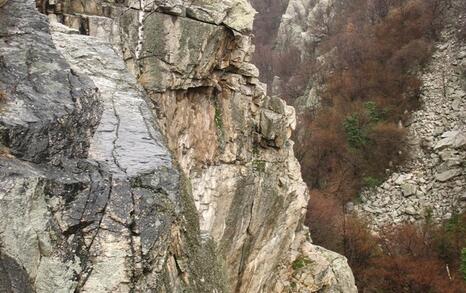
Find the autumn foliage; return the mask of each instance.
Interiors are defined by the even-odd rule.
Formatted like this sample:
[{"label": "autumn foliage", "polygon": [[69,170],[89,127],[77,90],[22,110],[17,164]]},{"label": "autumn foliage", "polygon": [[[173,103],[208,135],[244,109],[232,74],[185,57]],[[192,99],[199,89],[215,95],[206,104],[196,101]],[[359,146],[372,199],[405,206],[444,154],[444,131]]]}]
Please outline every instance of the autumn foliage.
[{"label": "autumn foliage", "polygon": [[451,219],[439,225],[434,225],[428,216],[420,225],[410,224],[384,227],[377,235],[371,232],[366,221],[350,214],[346,214],[344,208],[337,199],[318,193],[314,192],[311,197],[307,222],[310,228],[313,239],[316,243],[345,255],[354,273],[360,292],[395,292],[418,293],[430,292],[437,293],[450,292],[455,293],[466,292],[466,282],[463,278],[462,265],[462,251],[466,245],[466,213],[453,215]]},{"label": "autumn foliage", "polygon": [[[387,175],[387,170],[392,169],[406,158],[405,141],[406,133],[402,125],[409,118],[409,113],[418,107],[421,83],[417,76],[417,71],[430,59],[432,48],[432,43],[437,36],[441,25],[437,20],[444,6],[440,6],[439,1],[432,0],[422,1],[415,0],[383,1],[355,0],[348,4],[343,14],[343,20],[338,24],[339,29],[322,44],[320,50],[332,52],[328,60],[331,69],[321,73],[320,79],[324,81],[324,89],[321,93],[322,107],[316,115],[301,116],[306,134],[298,137],[297,152],[303,167],[303,173],[309,173],[312,180],[307,181],[311,188],[318,189],[324,193],[337,194],[343,202],[355,196],[366,183],[366,178],[374,178],[380,181]],[[355,182],[352,184],[339,184],[342,182]]]},{"label": "autumn foliage", "polygon": [[460,271],[461,251],[466,245],[466,214],[456,215],[449,221],[438,227],[427,220],[423,225],[405,224],[401,226],[385,227],[377,236],[371,233],[366,221],[345,213],[345,203],[353,199],[362,187],[377,185],[392,170],[406,158],[407,151],[405,142],[406,132],[403,124],[409,117],[409,113],[418,108],[421,82],[416,75],[432,54],[432,43],[437,37],[441,27],[440,17],[449,2],[432,0],[378,1],[384,8],[374,9],[370,4],[374,1],[356,0],[345,9],[346,20],[339,24],[340,28],[321,45],[321,50],[333,51],[329,60],[331,70],[322,72],[320,78],[325,86],[321,92],[322,106],[316,114],[302,115],[301,120],[305,133],[298,136],[297,153],[303,168],[304,178],[312,189],[307,223],[316,242],[345,255],[356,277],[361,292],[466,292],[466,286]]}]

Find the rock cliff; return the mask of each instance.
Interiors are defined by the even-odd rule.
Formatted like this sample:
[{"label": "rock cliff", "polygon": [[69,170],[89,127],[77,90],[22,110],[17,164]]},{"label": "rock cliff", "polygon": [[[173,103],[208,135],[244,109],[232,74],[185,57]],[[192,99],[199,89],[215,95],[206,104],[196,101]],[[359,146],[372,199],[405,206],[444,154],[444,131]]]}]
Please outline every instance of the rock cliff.
[{"label": "rock cliff", "polygon": [[289,138],[295,126],[294,110],[278,98],[266,96],[256,68],[249,63],[253,47],[250,35],[254,11],[246,0],[214,2],[205,0],[177,1],[142,0],[138,1],[10,0],[0,10],[0,89],[7,96],[0,115],[0,141],[3,151],[0,160],[1,239],[0,286],[18,292],[356,292],[353,276],[343,257],[311,244],[307,229],[302,225],[307,199],[307,191]]},{"label": "rock cliff", "polygon": [[[332,54],[332,51],[325,53],[319,52],[319,44],[329,36],[335,32],[335,24],[339,19],[344,2],[339,0],[290,0],[284,15],[282,16],[276,40],[275,41],[277,50],[285,51],[295,47],[300,52],[302,60],[315,60],[320,72],[332,70],[332,65],[327,63],[328,54]],[[320,106],[320,93],[322,89],[320,78],[315,75],[310,76],[302,96],[298,97],[293,103],[299,116],[310,110],[317,111]],[[275,77],[273,89],[283,87],[283,82],[280,77]]]},{"label": "rock cliff", "polygon": [[278,48],[285,48],[291,46],[295,46],[304,54],[313,54],[306,48],[312,48],[332,32],[333,23],[337,18],[338,12],[342,2],[338,0],[290,0],[285,13],[282,17],[277,38],[277,44]]}]

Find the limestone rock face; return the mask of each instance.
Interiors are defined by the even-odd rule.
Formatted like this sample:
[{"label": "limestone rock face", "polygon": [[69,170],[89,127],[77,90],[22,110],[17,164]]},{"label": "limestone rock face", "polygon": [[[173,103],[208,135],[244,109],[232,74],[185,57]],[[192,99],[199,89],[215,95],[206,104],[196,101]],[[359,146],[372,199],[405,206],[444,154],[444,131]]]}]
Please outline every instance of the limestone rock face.
[{"label": "limestone rock face", "polygon": [[304,53],[306,47],[311,48],[327,36],[334,20],[336,19],[338,8],[341,4],[341,0],[290,0],[285,13],[282,17],[277,37],[277,44],[279,48],[286,48],[292,46],[296,47]]},{"label": "limestone rock face", "polygon": [[[146,100],[145,93],[127,69],[124,62],[108,42],[82,35],[63,27],[54,28],[53,45],[46,17],[39,14],[33,1],[9,1],[2,13],[0,53],[2,57],[0,85],[8,98],[0,116],[1,143],[10,153],[0,158],[1,242],[0,276],[2,288],[24,288],[23,292],[146,292],[181,291],[202,292],[223,291],[225,287],[224,276],[212,245],[207,242],[201,242],[197,216],[187,180],[183,180],[174,164]],[[17,272],[17,279],[11,277],[11,272]],[[15,285],[21,280],[28,280],[21,285]]]},{"label": "limestone rock face", "polygon": [[[285,13],[282,17],[275,42],[275,50],[284,51],[294,48],[300,52],[302,58],[315,60],[319,67],[319,72],[332,72],[332,67],[331,62],[326,61],[332,58],[333,51],[322,53],[319,49],[319,44],[326,39],[329,34],[333,33],[336,21],[338,21],[339,14],[344,6],[345,1],[337,0],[289,0]],[[315,113],[320,110],[321,102],[320,96],[323,89],[322,84],[320,84],[318,76],[309,76],[305,91],[302,96],[296,98],[293,105],[296,109],[298,116],[311,112]],[[276,87],[280,86],[281,82],[279,76],[274,82]],[[298,132],[295,137],[300,138],[303,134],[298,128]],[[272,92],[276,92],[272,86]]]},{"label": "limestone rock face", "polygon": [[364,202],[357,206],[357,212],[373,219],[374,228],[387,224],[419,221],[428,216],[437,222],[452,217],[452,211],[460,212],[466,208],[464,197],[466,190],[466,90],[465,83],[466,61],[466,47],[465,40],[457,37],[457,24],[454,20],[466,17],[464,11],[456,6],[461,5],[461,1],[454,1],[447,17],[447,23],[440,40],[435,47],[435,52],[430,63],[420,76],[423,82],[422,95],[422,105],[420,110],[412,114],[411,120],[407,126],[412,159],[398,172],[392,175],[378,189],[365,191],[362,197]]},{"label": "limestone rock face", "polygon": [[[277,97],[266,97],[257,68],[249,62],[254,48],[249,34],[254,12],[245,0],[217,1],[150,1],[73,1],[36,1],[37,7],[49,17],[52,39],[45,18],[35,10],[33,1],[10,0],[0,11],[8,16],[0,18],[0,56],[7,54],[9,59],[0,59],[0,87],[6,91],[8,100],[0,117],[1,142],[11,153],[0,160],[0,214],[5,221],[1,221],[2,253],[15,261],[0,263],[17,268],[31,280],[30,287],[38,292],[280,292],[356,292],[353,276],[344,258],[311,244],[308,230],[302,225],[308,198],[290,137],[296,123],[294,109]],[[293,263],[306,258],[306,266],[295,270]],[[0,279],[12,279],[0,270]],[[17,77],[18,86],[8,88]]]},{"label": "limestone rock face", "polygon": [[247,32],[252,30],[252,24],[254,19],[255,11],[247,0],[228,0],[224,1],[202,0],[192,0],[187,9],[187,15],[197,20],[203,21],[216,24],[223,24],[234,30],[241,32]]},{"label": "limestone rock face", "polygon": [[53,46],[45,16],[40,16],[34,8],[32,2],[27,6],[11,1],[0,10],[0,88],[9,102],[7,107],[3,108],[0,118],[1,143],[8,146],[12,154],[25,160],[36,162],[55,161],[64,156],[76,158],[84,157],[88,148],[92,130],[98,123],[100,108],[95,91],[90,80],[77,76],[60,56]]}]

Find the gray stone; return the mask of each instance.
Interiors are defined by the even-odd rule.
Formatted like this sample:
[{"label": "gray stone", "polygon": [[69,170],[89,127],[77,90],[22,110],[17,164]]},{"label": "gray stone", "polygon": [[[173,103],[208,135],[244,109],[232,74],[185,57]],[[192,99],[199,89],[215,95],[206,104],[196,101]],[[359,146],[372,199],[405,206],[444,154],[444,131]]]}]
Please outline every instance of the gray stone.
[{"label": "gray stone", "polygon": [[[34,291],[28,279],[28,275],[24,268],[19,265],[14,259],[2,253],[0,256],[0,292],[26,293],[30,293],[34,292]],[[0,7],[2,6],[2,1],[0,1]]]},{"label": "gray stone", "polygon": [[462,195],[461,193],[460,200],[462,201],[466,201],[466,193],[465,191]]},{"label": "gray stone", "polygon": [[247,32],[251,31],[255,13],[256,13],[248,1],[244,0],[229,0],[218,2],[213,2],[209,0],[192,0],[192,4],[187,7],[187,13],[189,16],[202,21],[218,24],[224,24],[233,29],[240,32]]},{"label": "gray stone", "polygon": [[442,135],[442,139],[433,147],[437,150],[447,148],[463,148],[466,144],[466,135],[464,132],[460,131],[450,131],[443,134]]},{"label": "gray stone", "polygon": [[[73,69],[68,64],[52,43],[45,18],[37,12],[33,1],[12,1],[9,5],[9,17],[3,17],[2,36],[9,36],[10,42],[0,42],[0,52],[7,55],[12,63],[0,63],[7,68],[0,72],[0,83],[10,82],[14,77],[18,90],[8,100],[0,120],[2,132],[7,139],[5,144],[17,158],[0,158],[0,207],[3,253],[10,255],[25,271],[25,279],[33,281],[36,292],[114,292],[129,292],[133,286],[145,291],[159,291],[162,271],[177,269],[164,264],[165,256],[175,254],[181,259],[182,252],[167,253],[170,245],[185,249],[193,258],[188,271],[194,275],[203,270],[205,283],[192,282],[193,291],[223,291],[224,279],[212,248],[202,246],[194,219],[189,225],[181,216],[192,217],[194,213],[186,208],[192,198],[181,198],[183,193],[178,171],[173,167],[170,155],[141,90],[127,70],[121,58],[107,43],[60,28],[54,33],[54,39]],[[186,236],[171,237],[175,228],[185,231],[195,247],[204,247],[195,252],[186,243]],[[13,281],[1,272],[2,286],[13,286]],[[160,269],[142,263],[143,258],[149,264],[162,264]],[[143,269],[151,272],[143,277]],[[27,290],[28,283],[24,282],[22,286]],[[22,276],[18,271],[17,278],[21,280]],[[95,82],[83,75],[89,75]]]},{"label": "gray stone", "polygon": [[411,196],[415,194],[416,194],[417,188],[418,187],[414,184],[408,183],[405,183],[401,184],[402,191],[404,196],[407,197]]},{"label": "gray stone", "polygon": [[[0,143],[9,148],[13,155],[22,159],[34,162],[57,161],[63,156],[74,158],[84,158],[87,154],[91,135],[99,120],[101,109],[95,89],[89,80],[74,73],[55,49],[48,33],[49,31],[45,16],[40,16],[33,6],[33,2],[20,3],[20,1],[11,1],[5,9],[0,9],[0,56],[4,56],[0,65],[0,88],[5,89],[9,103],[4,106],[0,118]],[[19,78],[24,76],[25,80]]]},{"label": "gray stone", "polygon": [[441,181],[439,182],[444,182],[448,181],[453,178],[462,174],[462,170],[458,168],[457,169],[453,169],[442,172],[435,175],[436,180]]},{"label": "gray stone", "polygon": [[351,213],[354,209],[354,204],[353,202],[349,202],[345,205],[345,209],[347,213]]},{"label": "gray stone", "polygon": [[411,215],[416,215],[420,213],[417,211],[416,210],[414,207],[415,206],[410,205],[406,207],[404,211],[406,214]]}]

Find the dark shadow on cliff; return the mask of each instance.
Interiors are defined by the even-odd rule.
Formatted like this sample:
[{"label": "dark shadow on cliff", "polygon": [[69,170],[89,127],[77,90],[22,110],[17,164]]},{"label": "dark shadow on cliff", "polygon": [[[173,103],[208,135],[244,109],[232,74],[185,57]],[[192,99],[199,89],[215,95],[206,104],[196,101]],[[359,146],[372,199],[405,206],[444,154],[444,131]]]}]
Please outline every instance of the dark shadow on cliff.
[{"label": "dark shadow on cliff", "polygon": [[17,263],[14,259],[5,254],[0,252],[0,292],[7,293],[24,293],[35,292],[32,287],[27,273],[24,268]]}]

